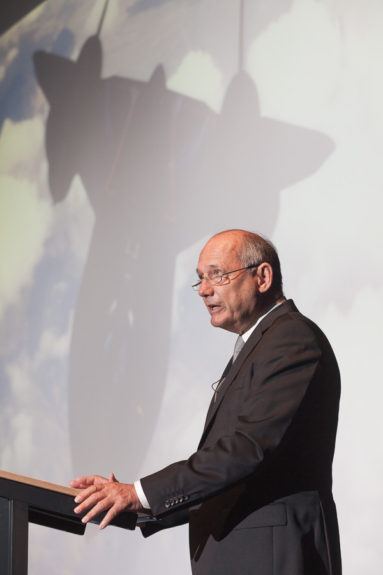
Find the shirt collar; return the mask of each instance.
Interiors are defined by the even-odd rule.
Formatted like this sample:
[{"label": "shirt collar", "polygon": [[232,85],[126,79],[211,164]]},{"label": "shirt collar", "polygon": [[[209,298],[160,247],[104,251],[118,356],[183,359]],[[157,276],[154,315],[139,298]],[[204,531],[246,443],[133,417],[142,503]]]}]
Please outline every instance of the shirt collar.
[{"label": "shirt collar", "polygon": [[242,337],[245,343],[248,340],[252,333],[255,329],[265,317],[275,309],[284,303],[285,300],[276,304],[265,313],[264,315],[260,316],[254,325],[242,335]]}]

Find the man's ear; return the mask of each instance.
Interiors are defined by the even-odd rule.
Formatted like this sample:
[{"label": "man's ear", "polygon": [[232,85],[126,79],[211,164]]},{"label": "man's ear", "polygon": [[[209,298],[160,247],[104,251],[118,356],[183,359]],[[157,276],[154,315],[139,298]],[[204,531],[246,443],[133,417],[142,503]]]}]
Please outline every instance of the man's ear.
[{"label": "man's ear", "polygon": [[267,262],[263,262],[265,263],[260,264],[257,270],[258,286],[259,293],[266,293],[271,288],[273,280],[273,273],[272,266]]}]

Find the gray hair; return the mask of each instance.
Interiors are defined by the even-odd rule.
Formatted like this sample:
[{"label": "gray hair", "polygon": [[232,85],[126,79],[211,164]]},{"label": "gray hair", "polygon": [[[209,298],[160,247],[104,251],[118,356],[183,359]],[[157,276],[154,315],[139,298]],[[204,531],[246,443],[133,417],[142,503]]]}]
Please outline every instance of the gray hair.
[{"label": "gray hair", "polygon": [[283,295],[283,286],[280,262],[277,251],[272,242],[255,233],[244,231],[241,247],[238,256],[243,266],[246,266],[266,262],[272,266],[273,276],[272,290]]},{"label": "gray hair", "polygon": [[[271,287],[272,291],[278,295],[283,295],[283,286],[280,262],[276,248],[271,242],[260,235],[249,231],[238,229],[232,229],[221,232],[217,235],[228,233],[237,233],[241,236],[241,241],[239,245],[238,257],[243,267],[249,266],[253,264],[259,264],[265,262],[270,264],[273,272],[273,282]],[[250,269],[247,273],[254,273],[254,270]]]}]

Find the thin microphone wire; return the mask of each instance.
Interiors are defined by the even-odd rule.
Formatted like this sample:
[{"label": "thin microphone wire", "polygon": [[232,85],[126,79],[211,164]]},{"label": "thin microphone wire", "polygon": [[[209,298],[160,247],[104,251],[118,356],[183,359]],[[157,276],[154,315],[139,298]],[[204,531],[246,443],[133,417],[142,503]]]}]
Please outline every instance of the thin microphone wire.
[{"label": "thin microphone wire", "polygon": [[[221,383],[224,379],[224,378],[222,375],[220,378],[211,384],[211,388],[212,388],[215,393],[219,387]],[[215,387],[216,386],[218,387]]]}]

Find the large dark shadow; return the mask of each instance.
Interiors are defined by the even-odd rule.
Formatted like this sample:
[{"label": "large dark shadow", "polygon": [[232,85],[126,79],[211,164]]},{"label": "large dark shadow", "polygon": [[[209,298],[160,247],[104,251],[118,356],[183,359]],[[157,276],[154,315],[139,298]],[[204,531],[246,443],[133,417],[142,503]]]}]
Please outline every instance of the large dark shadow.
[{"label": "large dark shadow", "polygon": [[[36,41],[33,30],[20,37],[17,46],[17,54],[8,65],[6,65],[4,74],[1,78],[0,85],[0,133],[4,123],[8,119],[16,123],[33,117],[35,113],[34,102],[31,96],[35,89],[35,81],[33,68],[32,55],[36,48]],[[63,28],[53,42],[53,52],[58,52],[64,55],[68,55],[72,52],[74,41],[73,34],[70,30]],[[39,41],[40,49],[46,49],[52,46],[52,43],[48,35],[43,34]],[[9,48],[5,45],[0,45],[0,62],[6,62]]]},{"label": "large dark shadow", "polygon": [[5,1],[0,4],[0,34],[4,33],[10,28],[23,18],[35,8],[44,2],[46,0],[13,0],[13,2]]},{"label": "large dark shadow", "polygon": [[[168,90],[162,65],[157,66],[147,82],[118,77],[101,78],[102,49],[98,34],[88,39],[76,61],[44,52],[35,53],[34,60],[37,78],[50,106],[46,129],[46,149],[49,165],[49,183],[53,201],[64,201],[75,174],[80,175],[95,215],[93,234],[76,306],[70,354],[69,405],[71,443],[75,474],[118,468],[127,479],[136,477],[155,428],[166,378],[169,350],[174,269],[177,254],[204,236],[246,217],[253,227],[271,236],[278,216],[280,190],[314,173],[333,150],[333,144],[325,135],[260,116],[256,85],[245,72],[236,75],[228,88],[221,113],[217,115],[203,103]],[[121,445],[121,438],[125,438],[126,452],[121,463],[121,452],[114,452],[114,445]]]}]

